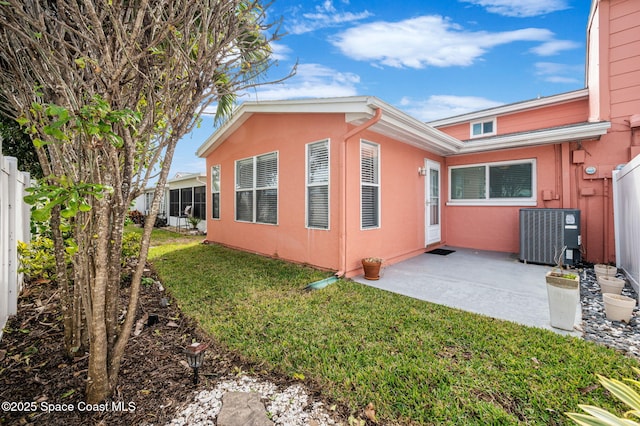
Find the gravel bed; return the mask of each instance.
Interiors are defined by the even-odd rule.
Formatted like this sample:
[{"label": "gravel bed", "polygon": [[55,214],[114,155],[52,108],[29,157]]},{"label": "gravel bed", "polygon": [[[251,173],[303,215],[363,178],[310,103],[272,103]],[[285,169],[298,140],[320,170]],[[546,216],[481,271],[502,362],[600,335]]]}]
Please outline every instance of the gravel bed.
[{"label": "gravel bed", "polygon": [[302,385],[292,385],[280,390],[273,382],[261,381],[247,376],[243,376],[236,379],[232,379],[219,382],[213,389],[201,391],[196,395],[193,403],[188,406],[175,417],[167,426],[204,425],[216,425],[215,420],[222,408],[222,398],[225,392],[255,392],[261,395],[268,414],[275,425],[298,426],[305,426],[309,425],[326,426],[336,424],[321,402],[313,402]]},{"label": "gravel bed", "polygon": [[[583,320],[582,324],[583,338],[613,348],[633,357],[640,358],[640,320],[638,312],[638,305],[634,310],[633,315],[629,323],[613,321],[606,319],[602,294],[594,272],[593,268],[586,268],[581,274],[581,300]],[[627,281],[621,294],[637,300],[637,294]],[[617,278],[624,278],[623,274],[618,274]]]}]

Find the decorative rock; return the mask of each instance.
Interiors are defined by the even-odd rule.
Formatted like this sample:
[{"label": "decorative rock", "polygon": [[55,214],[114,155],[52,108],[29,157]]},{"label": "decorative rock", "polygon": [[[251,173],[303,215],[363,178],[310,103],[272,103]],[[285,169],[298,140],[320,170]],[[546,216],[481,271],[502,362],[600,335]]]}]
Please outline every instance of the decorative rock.
[{"label": "decorative rock", "polygon": [[267,418],[266,411],[258,393],[252,392],[229,392],[224,395],[221,409],[217,419],[217,426],[272,426],[273,422]]},{"label": "decorative rock", "polygon": [[303,385],[293,385],[282,389],[270,382],[260,381],[243,375],[242,377],[219,381],[214,388],[197,393],[195,397],[194,402],[181,411],[168,425],[173,426],[200,425],[215,425],[217,417],[221,409],[223,396],[230,392],[256,392],[267,402],[266,411],[276,426],[309,426],[314,421],[317,426],[328,426],[336,424],[321,402],[315,402],[311,401]]},{"label": "decorative rock", "polygon": [[[640,345],[640,322],[638,316],[638,306],[634,309],[633,314],[628,324],[618,321],[611,321],[606,318],[602,295],[593,269],[585,269],[581,274],[581,301],[583,317],[582,327],[584,339],[616,349],[632,357],[640,357],[639,351]],[[637,300],[637,294],[631,286],[625,284],[621,294]],[[618,278],[624,278],[620,273]]]}]

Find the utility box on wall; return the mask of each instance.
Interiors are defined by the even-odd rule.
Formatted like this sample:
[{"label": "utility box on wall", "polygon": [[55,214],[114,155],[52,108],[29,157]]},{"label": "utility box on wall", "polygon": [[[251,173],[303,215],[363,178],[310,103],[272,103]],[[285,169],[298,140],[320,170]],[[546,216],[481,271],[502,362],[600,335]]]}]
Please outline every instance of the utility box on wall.
[{"label": "utility box on wall", "polygon": [[575,265],[581,261],[580,209],[525,208],[520,210],[520,260],[526,262],[553,265],[557,264],[557,258],[562,252],[562,264],[570,266]]}]

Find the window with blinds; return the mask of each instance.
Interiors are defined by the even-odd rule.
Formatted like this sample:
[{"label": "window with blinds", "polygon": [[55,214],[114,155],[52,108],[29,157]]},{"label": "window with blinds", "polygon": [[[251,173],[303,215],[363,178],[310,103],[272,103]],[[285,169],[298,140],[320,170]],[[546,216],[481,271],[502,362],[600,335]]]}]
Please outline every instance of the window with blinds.
[{"label": "window with blinds", "polygon": [[361,225],[362,229],[376,228],[380,226],[380,195],[379,172],[379,145],[361,140],[360,158],[361,162]]},{"label": "window with blinds", "polygon": [[278,191],[278,156],[277,152],[266,154],[236,161],[236,220],[249,222],[277,224]]},{"label": "window with blinds", "polygon": [[481,201],[489,203],[495,201],[513,202],[524,201],[535,201],[535,159],[521,161],[492,163],[450,167],[450,201]]},{"label": "window with blinds", "polygon": [[220,219],[220,165],[215,165],[211,167],[211,194],[212,216],[213,219]]},{"label": "window with blinds", "polygon": [[319,142],[311,143],[306,145],[307,152],[306,155],[307,162],[306,167],[306,224],[308,228],[329,229],[329,141],[325,140]]}]

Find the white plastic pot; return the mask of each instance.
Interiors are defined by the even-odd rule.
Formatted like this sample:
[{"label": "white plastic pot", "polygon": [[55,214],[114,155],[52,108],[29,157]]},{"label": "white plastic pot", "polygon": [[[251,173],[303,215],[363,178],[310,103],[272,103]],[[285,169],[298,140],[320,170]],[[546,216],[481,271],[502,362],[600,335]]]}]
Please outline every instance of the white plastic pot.
[{"label": "white plastic pot", "polygon": [[551,327],[557,328],[570,331],[574,330],[577,309],[579,302],[579,278],[571,279],[552,276],[548,273],[546,278]]}]

